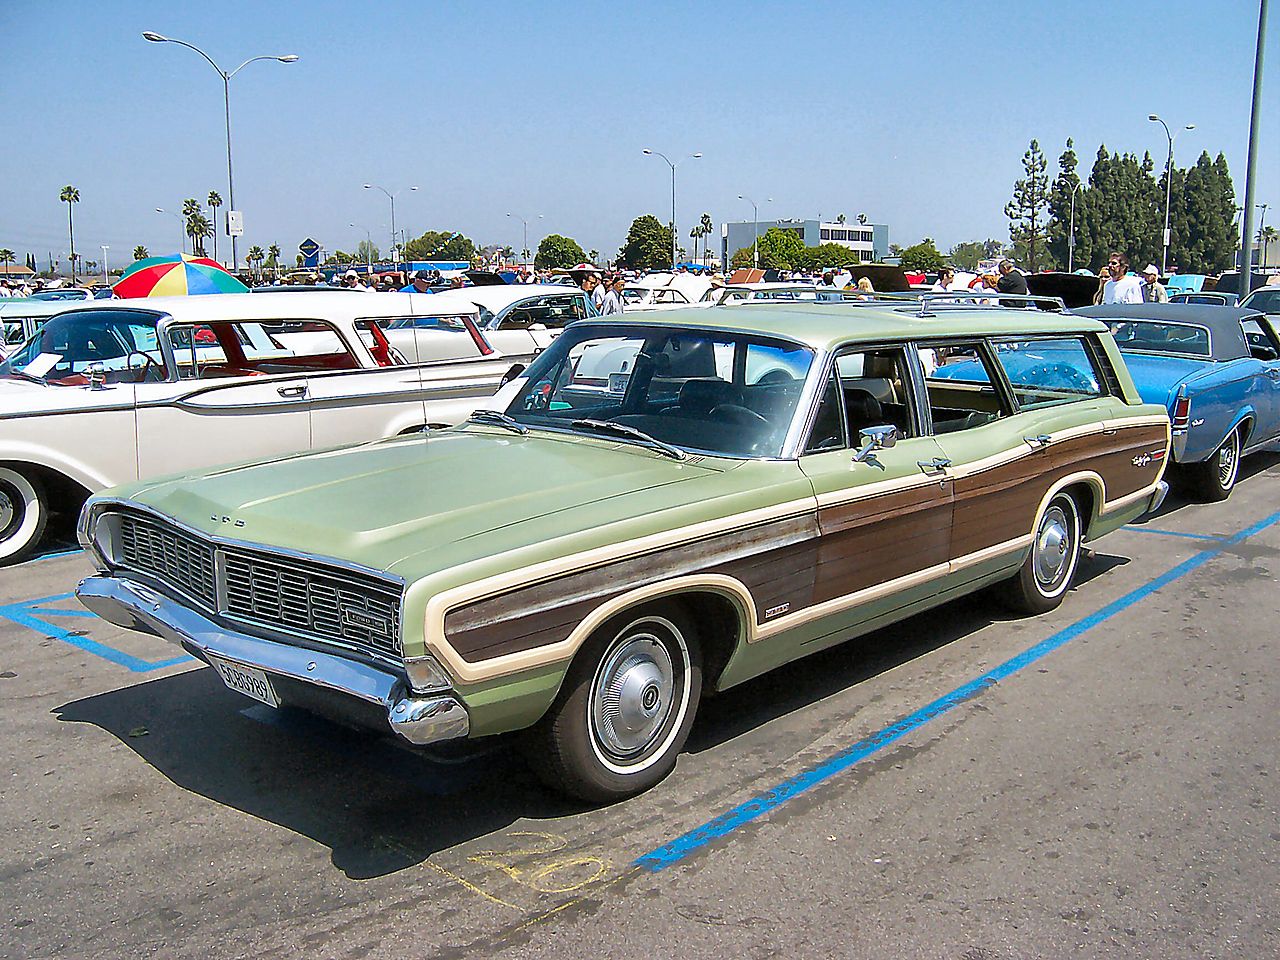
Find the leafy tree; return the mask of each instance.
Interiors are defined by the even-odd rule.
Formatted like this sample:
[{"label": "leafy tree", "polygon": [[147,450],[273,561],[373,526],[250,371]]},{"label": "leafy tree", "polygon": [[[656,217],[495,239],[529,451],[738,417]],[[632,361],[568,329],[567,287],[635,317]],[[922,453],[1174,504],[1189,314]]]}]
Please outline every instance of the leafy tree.
[{"label": "leafy tree", "polygon": [[793,265],[795,269],[818,271],[839,268],[852,263],[857,263],[860,259],[857,251],[838,243],[825,243],[817,246],[806,247]]},{"label": "leafy tree", "polygon": [[589,251],[588,256],[589,261],[594,264],[598,262],[599,253],[597,249],[593,249]]},{"label": "leafy tree", "polygon": [[213,259],[217,261],[217,210],[223,205],[223,201],[219,193],[211,190],[208,194],[207,203],[212,212],[210,219],[214,227],[212,236],[213,240]]},{"label": "leafy tree", "polygon": [[901,253],[901,265],[904,270],[921,271],[936,271],[946,265],[947,261],[937,249],[932,238],[926,237],[919,243],[903,249]]},{"label": "leafy tree", "polygon": [[75,252],[74,241],[73,204],[80,202],[80,192],[72,185],[66,185],[61,190],[59,196],[60,201],[68,204],[68,215],[70,248],[69,257],[71,264],[71,276],[73,283],[75,280],[75,263],[78,258]]},{"label": "leafy tree", "polygon": [[890,243],[888,247],[888,253],[890,256],[897,257],[901,255],[903,247],[895,243]]},{"label": "leafy tree", "polygon": [[1171,205],[1171,229],[1170,262],[1185,271],[1211,274],[1232,267],[1238,240],[1234,227],[1235,215],[1234,188],[1223,154],[1211,161],[1207,152],[1202,152],[1195,165],[1183,172],[1175,169],[1173,180],[1173,201]]},{"label": "leafy tree", "polygon": [[1010,223],[1010,236],[1015,245],[1023,243],[1027,250],[1027,265],[1032,272],[1038,271],[1040,261],[1044,253],[1045,234],[1049,197],[1049,181],[1046,173],[1047,161],[1036,140],[1032,139],[1022,161],[1025,177],[1015,182],[1011,201],[1006,206],[1004,212]]},{"label": "leafy tree", "polygon": [[754,253],[753,248],[749,247],[740,248],[731,255],[729,265],[735,268],[748,268],[753,266]]},{"label": "leafy tree", "polygon": [[[1086,191],[1076,171],[1078,163],[1072,139],[1067,138],[1064,151],[1059,158],[1059,172],[1052,185],[1048,201],[1050,220],[1047,226],[1047,249],[1055,262],[1064,267],[1070,263],[1073,269],[1090,261],[1092,249],[1088,232],[1080,230]],[[1070,232],[1072,225],[1071,211],[1073,190],[1075,202],[1075,224],[1076,230],[1074,256],[1071,255]]]},{"label": "leafy tree", "polygon": [[326,258],[326,264],[346,265],[359,261],[355,254],[340,250],[336,250]]},{"label": "leafy tree", "polygon": [[420,236],[411,240],[405,245],[404,256],[406,260],[419,261],[435,259],[455,261],[470,261],[478,254],[474,243],[459,232],[427,231]]},{"label": "leafy tree", "polygon": [[356,262],[371,263],[377,262],[380,256],[380,252],[378,247],[367,239],[358,243],[355,253],[354,259]]},{"label": "leafy tree", "polygon": [[794,231],[777,227],[771,227],[758,239],[759,263],[760,267],[786,270],[794,268],[804,255],[805,247],[802,238]]},{"label": "leafy tree", "polygon": [[145,259],[150,256],[148,249],[142,245],[137,245],[133,250],[133,258],[135,261]]},{"label": "leafy tree", "polygon": [[585,261],[587,257],[580,245],[571,238],[557,234],[549,234],[542,239],[534,259],[535,268],[548,269],[569,267]]},{"label": "leafy tree", "polygon": [[673,231],[669,226],[663,225],[654,215],[644,215],[634,219],[629,229],[625,243],[619,251],[618,261],[621,265],[631,269],[641,270],[669,266],[673,244]]},{"label": "leafy tree", "polygon": [[980,261],[988,258],[986,243],[979,241],[968,241],[954,244],[947,256],[947,260],[958,269],[969,272],[977,271]]}]

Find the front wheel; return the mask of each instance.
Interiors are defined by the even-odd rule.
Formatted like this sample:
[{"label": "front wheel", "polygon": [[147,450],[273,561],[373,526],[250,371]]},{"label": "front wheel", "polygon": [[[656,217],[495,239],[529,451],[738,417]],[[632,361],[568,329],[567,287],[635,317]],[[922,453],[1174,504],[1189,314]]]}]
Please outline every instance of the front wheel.
[{"label": "front wheel", "polygon": [[1077,567],[1081,549],[1082,525],[1076,500],[1068,493],[1058,493],[1052,498],[1038,521],[1030,551],[1019,572],[1001,585],[1005,603],[1016,611],[1032,614],[1048,612],[1059,606],[1070,585]]},{"label": "front wheel", "polygon": [[1210,502],[1222,501],[1229,497],[1238,478],[1241,449],[1241,429],[1236,427],[1223,443],[1207,460],[1197,463],[1182,465],[1181,471],[1189,493],[1197,499]]},{"label": "front wheel", "polygon": [[680,605],[669,602],[648,606],[616,617],[595,633],[578,654],[568,672],[560,695],[549,713],[530,731],[525,754],[536,775],[552,788],[590,802],[611,803],[641,793],[664,779],[671,772],[691,727],[701,694],[701,657],[694,626]]},{"label": "front wheel", "polygon": [[12,467],[0,466],[0,566],[14,564],[25,558],[41,542],[48,520],[48,502],[43,487],[35,477]]}]

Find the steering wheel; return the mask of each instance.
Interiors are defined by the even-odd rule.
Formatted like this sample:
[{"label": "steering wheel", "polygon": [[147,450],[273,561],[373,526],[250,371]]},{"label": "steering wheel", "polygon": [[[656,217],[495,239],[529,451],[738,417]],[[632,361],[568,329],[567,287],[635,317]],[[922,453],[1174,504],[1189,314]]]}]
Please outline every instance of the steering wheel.
[{"label": "steering wheel", "polygon": [[1099,386],[1078,369],[1068,364],[1060,362],[1044,362],[1029,368],[1020,379],[1020,386],[1034,388],[1063,389],[1086,394],[1095,394]]},{"label": "steering wheel", "polygon": [[132,372],[136,369],[131,362],[133,356],[139,356],[143,358],[144,362],[143,366],[138,369],[138,374],[137,379],[133,382],[140,383],[147,382],[153,368],[157,370],[159,366],[156,362],[153,357],[143,351],[131,350],[126,357],[126,366]]}]

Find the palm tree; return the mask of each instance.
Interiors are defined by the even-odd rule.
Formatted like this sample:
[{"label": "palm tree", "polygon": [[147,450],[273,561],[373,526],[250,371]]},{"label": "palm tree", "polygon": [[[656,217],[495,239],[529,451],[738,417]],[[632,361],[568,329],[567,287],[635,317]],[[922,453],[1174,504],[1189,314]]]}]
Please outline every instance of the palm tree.
[{"label": "palm tree", "polygon": [[75,262],[77,258],[75,252],[74,243],[73,204],[80,201],[80,195],[78,189],[71,185],[67,185],[62,188],[59,197],[60,201],[68,204],[70,251],[69,257],[71,262],[72,282],[75,283]]},{"label": "palm tree", "polygon": [[16,258],[14,251],[8,248],[0,249],[0,265],[5,266],[4,272],[7,276],[8,272],[7,265],[14,262]]},{"label": "palm tree", "polygon": [[150,256],[148,249],[142,245],[137,245],[133,250],[133,257],[135,261],[145,259]]},{"label": "palm tree", "polygon": [[[704,212],[700,219],[700,225],[704,239],[713,232],[714,224],[709,212]],[[708,256],[709,242],[704,240],[703,249],[704,267]]]},{"label": "palm tree", "polygon": [[694,249],[694,254],[693,258],[696,262],[698,255],[698,244],[701,237],[701,225],[699,224],[691,228],[689,235],[694,242],[693,251]]},{"label": "palm tree", "polygon": [[253,245],[248,252],[247,257],[250,262],[258,265],[259,271],[261,263],[265,256],[264,252],[261,247],[257,245]]},{"label": "palm tree", "polygon": [[1268,226],[1260,229],[1259,234],[1259,241],[1261,245],[1261,256],[1260,267],[1266,267],[1269,263],[1269,248],[1271,243],[1280,237],[1280,235],[1274,226]]},{"label": "palm tree", "polygon": [[197,206],[196,212],[189,217],[187,223],[187,232],[193,239],[193,254],[197,256],[205,256],[204,240],[212,235],[213,231],[211,223]]},{"label": "palm tree", "polygon": [[217,210],[223,203],[222,199],[217,191],[210,191],[207,198],[207,203],[212,212],[211,219],[213,226],[213,259],[217,261]]},{"label": "palm tree", "polygon": [[589,259],[592,264],[596,264],[599,254],[598,250],[593,249],[590,250],[588,255]]},{"label": "palm tree", "polygon": [[271,243],[267,249],[268,265],[272,268],[273,276],[278,275],[279,265],[279,258],[281,253],[281,249],[277,243]]}]

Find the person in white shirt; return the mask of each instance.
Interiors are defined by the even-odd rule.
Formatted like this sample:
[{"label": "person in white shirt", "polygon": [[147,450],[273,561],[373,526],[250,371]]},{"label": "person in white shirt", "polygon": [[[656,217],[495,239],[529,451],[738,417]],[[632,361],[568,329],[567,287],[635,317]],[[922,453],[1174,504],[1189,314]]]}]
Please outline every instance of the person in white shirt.
[{"label": "person in white shirt", "polygon": [[1104,285],[1102,302],[1106,304],[1119,303],[1144,303],[1141,280],[1137,277],[1128,275],[1129,261],[1127,256],[1120,252],[1112,252],[1108,259],[1107,271],[1109,278]]},{"label": "person in white shirt", "polygon": [[613,283],[602,283],[601,288],[607,288],[608,292],[604,294],[599,308],[601,315],[607,316],[624,313],[622,294],[624,286],[624,281],[622,277],[618,277]]},{"label": "person in white shirt", "polygon": [[948,292],[955,279],[955,274],[952,268],[944,266],[939,272],[938,279],[932,286],[931,290],[935,292]]}]

